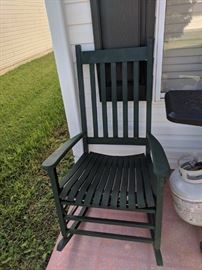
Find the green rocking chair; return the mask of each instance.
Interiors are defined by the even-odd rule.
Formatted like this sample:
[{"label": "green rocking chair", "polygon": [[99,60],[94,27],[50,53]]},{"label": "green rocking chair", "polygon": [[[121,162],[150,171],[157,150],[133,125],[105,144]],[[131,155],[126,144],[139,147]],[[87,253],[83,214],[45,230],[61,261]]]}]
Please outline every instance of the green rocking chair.
[{"label": "green rocking chair", "polygon": [[[153,244],[157,265],[163,265],[160,248],[162,219],[163,195],[163,190],[166,179],[169,175],[170,169],[166,156],[162,147],[155,137],[151,133],[152,80],[153,66],[153,41],[149,40],[147,46],[143,47],[86,51],[81,51],[80,45],[76,46],[77,65],[82,133],[70,139],[44,161],[42,166],[47,172],[51,181],[61,232],[63,237],[56,248],[61,251],[74,234],[84,235],[148,243]],[[133,236],[78,229],[81,222],[89,222],[149,229],[152,237]],[[148,222],[128,221],[87,216],[86,213],[89,208],[99,208],[142,212],[147,215]],[[112,156],[89,152],[89,144],[98,144],[120,145],[138,145],[145,146],[145,153],[127,156]],[[140,97],[139,74],[139,64],[142,60],[147,63],[146,93],[145,98],[146,110],[145,137],[139,137],[139,105]],[[56,168],[59,163],[75,144],[82,139],[84,153],[68,172],[63,181],[59,181]],[[90,89],[93,136],[89,136],[83,68],[84,64],[89,66],[90,84]],[[133,136],[129,136],[129,121],[128,117],[129,105],[132,106],[133,116]],[[109,134],[109,126],[108,103],[112,107],[111,136]],[[132,79],[130,83],[131,92],[129,97],[129,87],[128,70],[129,64],[132,69]],[[107,87],[106,73],[107,67],[111,78],[110,91]],[[119,124],[122,120],[123,136],[119,136]],[[121,82],[117,80],[118,74],[117,70],[118,64],[121,71]],[[122,104],[122,118],[118,113],[118,103]],[[101,111],[102,121],[98,121],[98,103]],[[78,207],[81,209],[79,214],[75,214]],[[96,74],[98,74],[98,82],[96,85]],[[122,95],[118,97],[118,88]],[[72,225],[68,226],[70,221],[74,221]],[[100,136],[100,125],[103,132]]]}]

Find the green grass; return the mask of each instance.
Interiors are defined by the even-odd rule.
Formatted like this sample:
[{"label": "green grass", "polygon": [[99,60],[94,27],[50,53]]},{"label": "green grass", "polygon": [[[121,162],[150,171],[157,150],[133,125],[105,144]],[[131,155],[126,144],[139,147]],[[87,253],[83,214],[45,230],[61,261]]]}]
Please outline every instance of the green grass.
[{"label": "green grass", "polygon": [[[0,196],[1,200],[0,209],[0,222],[1,226],[0,239],[0,269],[22,269],[31,270],[44,269],[46,265],[58,233],[58,229],[55,211],[50,184],[46,175],[41,169],[41,164],[51,151],[58,147],[61,142],[68,137],[66,123],[56,70],[53,55],[49,54],[41,58],[30,62],[0,77],[0,117],[1,121],[0,130]],[[66,160],[68,164],[72,163],[72,157],[70,154]]]}]

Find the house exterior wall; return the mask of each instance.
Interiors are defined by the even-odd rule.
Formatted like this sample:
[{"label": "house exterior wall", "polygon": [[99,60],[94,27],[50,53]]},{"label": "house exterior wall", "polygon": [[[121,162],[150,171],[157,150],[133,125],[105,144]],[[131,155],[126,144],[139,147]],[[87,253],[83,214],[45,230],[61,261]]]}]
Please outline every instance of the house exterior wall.
[{"label": "house exterior wall", "polygon": [[164,46],[164,52],[162,70],[162,81],[161,92],[163,93],[170,90],[202,90],[202,0],[195,0],[191,1],[183,0],[177,1],[167,0],[166,16],[165,21]]},{"label": "house exterior wall", "polygon": [[[172,123],[166,119],[165,107],[164,100],[157,99],[153,102],[152,125],[152,133],[157,137],[164,147],[170,163],[173,168],[176,167],[179,157],[187,153],[200,153],[202,145],[202,133],[199,127],[190,126]],[[63,14],[67,31],[73,59],[75,71],[74,74],[76,78],[75,57],[74,46],[77,44],[81,44],[83,50],[89,50],[94,48],[91,15],[90,5],[89,0],[62,0],[64,14]],[[97,146],[93,145],[89,148],[94,151],[113,154],[128,154],[133,153],[137,148],[130,146],[121,146],[117,148],[117,146],[105,146],[101,145]],[[89,89],[89,79],[87,74],[87,70],[85,70],[84,75],[87,88],[87,115],[91,117]],[[145,113],[144,110],[144,102],[142,102],[140,108],[140,115],[144,118]],[[67,117],[74,119],[75,115],[72,113]],[[144,128],[140,122],[141,132],[143,132]],[[78,89],[76,89],[76,96],[78,99]],[[158,34],[157,32],[156,41],[158,38]],[[119,112],[121,115],[121,107]],[[66,100],[67,104],[68,107],[68,100]],[[154,93],[156,90],[154,87]]]},{"label": "house exterior wall", "polygon": [[12,0],[0,0],[0,69],[0,75],[11,69],[31,59],[35,58],[48,52],[52,48],[50,35],[48,26],[48,22],[45,8],[44,4],[44,0],[20,0],[16,1]]}]

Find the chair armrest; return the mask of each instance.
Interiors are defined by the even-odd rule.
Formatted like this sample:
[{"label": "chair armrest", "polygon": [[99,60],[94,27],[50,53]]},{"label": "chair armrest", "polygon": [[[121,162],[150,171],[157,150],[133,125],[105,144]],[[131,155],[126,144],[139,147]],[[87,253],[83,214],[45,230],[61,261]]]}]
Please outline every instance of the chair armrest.
[{"label": "chair armrest", "polygon": [[84,134],[82,133],[81,133],[68,140],[63,144],[48,157],[42,164],[43,169],[47,171],[52,168],[55,168],[60,161],[66,154],[69,150],[71,150],[74,145],[82,138]]},{"label": "chair armrest", "polygon": [[159,177],[168,177],[170,174],[170,167],[165,153],[161,145],[157,139],[151,134],[148,134],[147,136],[151,153],[152,155],[153,162],[153,166],[154,174]]}]

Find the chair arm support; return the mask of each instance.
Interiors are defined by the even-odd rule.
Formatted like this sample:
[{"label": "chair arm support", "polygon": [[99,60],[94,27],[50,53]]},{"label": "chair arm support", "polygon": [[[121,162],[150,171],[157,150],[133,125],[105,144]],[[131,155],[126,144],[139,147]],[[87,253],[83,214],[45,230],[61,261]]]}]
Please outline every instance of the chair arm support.
[{"label": "chair arm support", "polygon": [[151,153],[152,155],[153,162],[153,166],[154,174],[159,177],[168,177],[170,174],[170,167],[165,153],[161,145],[157,139],[151,134],[147,134],[147,136]]},{"label": "chair arm support", "polygon": [[56,167],[57,165],[61,160],[67,153],[70,149],[71,150],[74,145],[82,138],[84,134],[82,133],[81,133],[68,140],[52,153],[42,164],[43,169],[47,171]]}]

